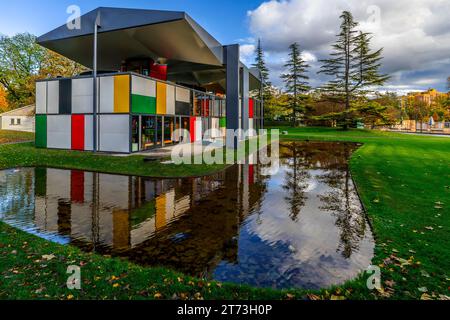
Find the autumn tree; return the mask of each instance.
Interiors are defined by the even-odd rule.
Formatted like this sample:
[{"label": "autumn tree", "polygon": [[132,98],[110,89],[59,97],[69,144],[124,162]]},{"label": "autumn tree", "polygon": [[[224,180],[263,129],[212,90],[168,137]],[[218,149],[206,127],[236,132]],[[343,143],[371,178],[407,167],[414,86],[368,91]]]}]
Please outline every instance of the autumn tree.
[{"label": "autumn tree", "polygon": [[323,88],[323,90],[342,100],[345,106],[344,112],[331,114],[329,116],[342,123],[344,129],[347,129],[350,123],[354,121],[353,115],[356,114],[351,109],[354,102],[363,95],[367,94],[373,87],[383,85],[389,78],[389,76],[380,74],[378,69],[381,67],[382,53],[383,48],[376,51],[370,50],[370,34],[361,32],[357,30],[358,23],[353,18],[352,14],[348,11],[344,11],[341,16],[342,21],[336,43],[332,46],[333,50],[330,59],[320,60],[323,64],[319,72],[333,77]]},{"label": "autumn tree", "polygon": [[0,113],[2,113],[8,111],[7,93],[6,92],[0,84]]},{"label": "autumn tree", "polygon": [[26,105],[33,104],[35,100],[35,80],[45,78],[61,76],[66,77],[73,76],[86,69],[80,65],[60,55],[46,49],[40,46],[36,43],[36,37],[28,33],[22,33],[11,37],[5,36],[0,37],[0,84],[5,88],[7,95],[7,100],[11,108],[15,108]]},{"label": "autumn tree", "polygon": [[0,37],[0,83],[7,91],[8,102],[14,107],[30,104],[34,101],[34,96],[32,88],[34,85],[34,79],[38,76],[42,61],[45,55],[45,49],[35,43],[35,37],[28,33],[23,33],[12,37],[4,36]]},{"label": "autumn tree", "polygon": [[308,99],[307,93],[312,89],[309,85],[309,79],[307,72],[309,66],[302,57],[302,53],[298,44],[299,43],[293,43],[290,47],[289,59],[285,65],[287,72],[281,76],[281,77],[285,84],[286,91],[290,96],[289,103],[289,107],[292,112],[293,125],[297,126],[300,120],[304,118],[304,114],[307,107],[306,103]]}]

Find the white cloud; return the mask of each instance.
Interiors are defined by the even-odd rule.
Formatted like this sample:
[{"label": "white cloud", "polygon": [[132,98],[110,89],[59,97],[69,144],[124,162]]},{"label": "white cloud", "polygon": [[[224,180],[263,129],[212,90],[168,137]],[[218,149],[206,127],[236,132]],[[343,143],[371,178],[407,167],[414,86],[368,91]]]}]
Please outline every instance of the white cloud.
[{"label": "white cloud", "polygon": [[[448,59],[450,50],[450,1],[446,0],[322,0],[271,0],[261,4],[257,9],[248,12],[250,30],[254,38],[261,38],[266,51],[269,65],[274,67],[274,83],[279,84],[278,75],[287,56],[287,48],[292,43],[297,41],[305,52],[304,56],[315,71],[319,68],[317,60],[327,57],[330,51],[330,45],[334,42],[339,29],[340,21],[339,16],[343,10],[351,10],[361,29],[373,33],[372,49],[384,48],[383,71],[395,75],[387,86],[395,87],[401,85],[425,89],[434,86],[444,90],[447,71],[450,76],[450,60]],[[313,83],[320,83],[325,79],[312,72],[311,76]]]}]

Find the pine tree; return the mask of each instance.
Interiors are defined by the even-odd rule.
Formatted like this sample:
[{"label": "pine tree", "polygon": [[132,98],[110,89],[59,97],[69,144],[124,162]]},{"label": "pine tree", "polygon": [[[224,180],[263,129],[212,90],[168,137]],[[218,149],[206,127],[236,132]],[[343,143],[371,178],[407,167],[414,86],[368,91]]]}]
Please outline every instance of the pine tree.
[{"label": "pine tree", "polygon": [[309,78],[307,75],[307,70],[309,66],[303,59],[301,56],[301,51],[298,43],[295,43],[290,46],[289,60],[285,65],[288,73],[282,75],[281,77],[285,84],[286,91],[290,96],[290,100],[289,107],[292,111],[292,116],[295,127],[298,124],[299,118],[303,116],[306,110],[306,106],[305,103],[308,97],[306,95],[311,89],[308,82]]},{"label": "pine tree", "polygon": [[263,89],[261,93],[263,97],[264,101],[269,101],[272,95],[271,90],[272,85],[269,79],[269,70],[267,67],[265,60],[265,55],[262,46],[261,39],[258,39],[258,44],[255,52],[256,56],[255,62],[252,66],[256,68],[260,71],[263,83]]},{"label": "pine tree", "polygon": [[370,50],[370,39],[369,34],[360,32],[356,29],[358,25],[350,12],[344,11],[341,16],[342,22],[340,28],[340,33],[336,42],[333,46],[333,51],[330,59],[320,60],[323,64],[319,73],[335,77],[325,85],[323,89],[334,96],[340,99],[345,106],[345,110],[341,113],[335,115],[337,119],[342,121],[344,129],[347,129],[349,124],[353,121],[352,102],[357,98],[367,93],[371,87],[384,84],[389,78],[389,76],[379,74],[380,62],[382,58],[382,49],[374,52]]}]

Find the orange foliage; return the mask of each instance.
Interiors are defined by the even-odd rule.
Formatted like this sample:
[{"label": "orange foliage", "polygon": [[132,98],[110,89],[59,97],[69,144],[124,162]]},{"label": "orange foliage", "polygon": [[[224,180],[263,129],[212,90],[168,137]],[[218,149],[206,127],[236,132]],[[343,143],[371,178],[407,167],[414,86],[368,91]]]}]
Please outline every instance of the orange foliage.
[{"label": "orange foliage", "polygon": [[2,113],[8,110],[8,103],[6,98],[7,94],[5,90],[0,85],[0,113]]}]

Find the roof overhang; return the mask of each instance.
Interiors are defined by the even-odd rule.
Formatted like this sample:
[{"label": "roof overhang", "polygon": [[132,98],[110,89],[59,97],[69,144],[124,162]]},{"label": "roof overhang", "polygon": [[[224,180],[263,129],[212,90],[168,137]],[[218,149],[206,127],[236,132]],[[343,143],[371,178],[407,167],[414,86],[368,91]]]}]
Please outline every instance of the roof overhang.
[{"label": "roof overhang", "polygon": [[[223,46],[213,37],[184,12],[133,9],[111,8],[100,7],[80,17],[80,29],[72,29],[65,24],[38,38],[37,43],[87,67],[92,69],[93,63],[94,24],[99,15],[101,27],[98,32],[98,69],[115,71],[120,69],[122,62],[129,59],[150,58],[156,61],[163,59],[167,63],[169,72],[168,76],[170,81],[189,83],[203,86],[214,85],[220,85],[223,89],[226,76],[223,59]],[[253,75],[253,82],[258,82],[258,78]]]}]

